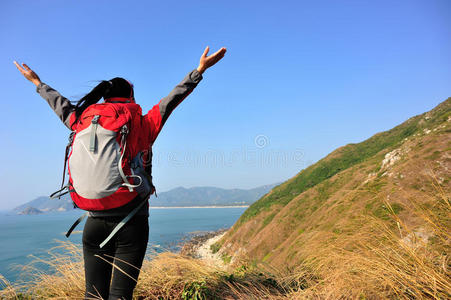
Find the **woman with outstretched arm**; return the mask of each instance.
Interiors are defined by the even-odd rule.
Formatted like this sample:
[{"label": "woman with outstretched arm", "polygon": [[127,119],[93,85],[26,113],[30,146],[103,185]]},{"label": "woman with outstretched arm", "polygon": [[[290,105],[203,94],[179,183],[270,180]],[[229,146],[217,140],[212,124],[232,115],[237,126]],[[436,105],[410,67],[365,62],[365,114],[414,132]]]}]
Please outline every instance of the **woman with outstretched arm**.
[{"label": "woman with outstretched arm", "polygon": [[[139,274],[147,247],[149,228],[148,224],[149,208],[148,199],[154,191],[153,187],[145,198],[139,195],[128,201],[115,201],[113,193],[104,209],[87,209],[89,213],[83,232],[83,251],[86,286],[85,298],[100,298],[105,299],[131,299]],[[81,122],[80,118],[83,112],[103,98],[105,102],[117,107],[124,106],[134,106],[136,111],[141,112],[141,108],[135,102],[133,85],[129,81],[118,77],[101,82],[86,95],[74,104],[50,86],[42,82],[37,74],[25,64],[14,63],[20,72],[37,87],[37,92],[44,98],[66,127],[74,131]],[[165,97],[146,114],[141,114],[132,120],[133,128],[138,131],[140,143],[145,143],[150,148],[172,111],[190,94],[201,80],[205,71],[223,58],[226,49],[222,48],[208,57],[209,47],[206,48],[200,59],[199,66],[187,74],[185,78]],[[133,210],[134,214],[103,247],[99,246],[111,233]],[[83,180],[88,183],[98,178],[89,178],[88,174]],[[70,195],[78,193],[76,185]],[[84,187],[89,194],[89,187]],[[129,182],[127,186],[134,186]]]}]

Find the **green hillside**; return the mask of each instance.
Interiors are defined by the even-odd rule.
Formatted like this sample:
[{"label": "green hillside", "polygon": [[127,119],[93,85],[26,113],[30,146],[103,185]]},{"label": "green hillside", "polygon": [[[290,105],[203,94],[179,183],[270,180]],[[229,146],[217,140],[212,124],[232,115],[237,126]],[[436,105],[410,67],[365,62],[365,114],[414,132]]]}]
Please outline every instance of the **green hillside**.
[{"label": "green hillside", "polygon": [[[413,117],[392,129],[375,135],[360,143],[343,146],[275,188],[249,207],[223,238],[211,247],[234,265],[244,261],[256,265],[264,265],[312,276],[316,284],[329,282],[328,289],[340,282],[340,290],[323,291],[342,296],[347,288],[354,298],[358,290],[362,290],[363,295],[379,297],[383,292],[392,298],[403,285],[409,285],[406,275],[421,269],[415,262],[425,261],[423,273],[435,272],[443,290],[451,286],[449,269],[436,267],[439,259],[449,263],[451,216],[450,194],[451,186],[451,97],[429,112]],[[422,287],[412,295],[424,295],[424,286],[434,284],[425,278],[423,283],[414,282]],[[383,273],[383,266],[402,258],[400,265]],[[388,280],[385,276],[391,272],[397,273]]]}]

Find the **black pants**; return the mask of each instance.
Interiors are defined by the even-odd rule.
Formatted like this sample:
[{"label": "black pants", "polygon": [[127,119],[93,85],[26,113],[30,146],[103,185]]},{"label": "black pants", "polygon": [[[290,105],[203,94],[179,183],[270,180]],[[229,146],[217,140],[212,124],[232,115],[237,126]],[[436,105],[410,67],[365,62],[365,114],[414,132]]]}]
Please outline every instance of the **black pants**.
[{"label": "black pants", "polygon": [[115,236],[101,249],[99,245],[111,232],[123,217],[88,217],[83,232],[83,249],[85,273],[86,285],[86,299],[99,299],[99,295],[103,299],[132,299],[133,291],[136,285],[143,259],[147,248],[149,229],[147,216],[134,216],[131,220],[127,222]]}]

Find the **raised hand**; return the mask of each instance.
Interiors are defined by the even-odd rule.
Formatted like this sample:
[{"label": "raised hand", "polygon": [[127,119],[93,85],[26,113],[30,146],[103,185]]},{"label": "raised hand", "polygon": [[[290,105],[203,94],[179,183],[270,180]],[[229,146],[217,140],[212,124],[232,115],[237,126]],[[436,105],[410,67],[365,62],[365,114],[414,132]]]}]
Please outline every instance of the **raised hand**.
[{"label": "raised hand", "polygon": [[18,69],[24,76],[26,79],[30,81],[37,86],[38,85],[41,83],[39,76],[24,63],[23,62],[22,66],[15,61],[14,62],[14,63]]},{"label": "raised hand", "polygon": [[202,55],[200,59],[200,61],[199,65],[197,69],[201,74],[207,69],[215,64],[224,57],[227,48],[223,47],[213,54],[209,56],[207,56],[207,55],[209,51],[209,46],[207,46]]}]

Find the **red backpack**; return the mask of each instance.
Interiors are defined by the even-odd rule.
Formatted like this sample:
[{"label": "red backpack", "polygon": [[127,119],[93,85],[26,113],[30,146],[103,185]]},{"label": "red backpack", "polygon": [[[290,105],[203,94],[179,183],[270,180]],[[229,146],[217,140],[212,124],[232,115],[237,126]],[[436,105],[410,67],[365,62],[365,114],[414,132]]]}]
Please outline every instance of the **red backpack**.
[{"label": "red backpack", "polygon": [[[141,127],[142,110],[138,104],[120,101],[126,98],[114,98],[104,103],[90,105],[76,121],[73,113],[71,117],[72,131],[67,146],[63,174],[63,180],[62,189],[54,193],[50,197],[55,198],[69,192],[74,203],[80,209],[91,211],[98,211],[116,208],[128,203],[139,195],[146,203],[148,197],[155,189],[153,185],[150,171],[151,167],[151,145],[146,144],[147,138],[140,138],[139,134],[145,134]],[[64,187],[64,179],[66,164],[68,164],[69,182]],[[82,218],[72,226],[66,235],[67,237],[83,218]],[[61,193],[67,187],[67,192]]]}]

